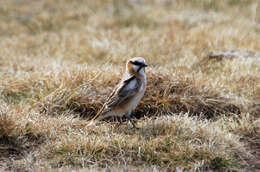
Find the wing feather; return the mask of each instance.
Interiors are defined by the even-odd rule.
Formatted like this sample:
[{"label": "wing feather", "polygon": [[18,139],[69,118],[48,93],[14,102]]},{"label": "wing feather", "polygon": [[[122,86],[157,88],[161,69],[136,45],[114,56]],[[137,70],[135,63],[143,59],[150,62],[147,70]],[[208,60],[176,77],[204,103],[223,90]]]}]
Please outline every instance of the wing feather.
[{"label": "wing feather", "polygon": [[124,81],[122,86],[116,91],[118,93],[111,97],[111,98],[107,103],[107,107],[111,107],[119,105],[123,102],[131,97],[137,93],[139,89],[141,84],[140,83],[141,81],[134,76],[132,76],[132,77]]},{"label": "wing feather", "polygon": [[[113,90],[113,91],[108,98],[106,102],[93,119],[93,120],[95,119],[102,114],[103,114],[110,111],[112,107],[120,105],[123,102],[130,98],[137,93],[140,87],[141,87],[141,83],[140,79],[139,79],[134,76],[133,76],[128,79],[123,81],[123,84],[119,84],[122,85],[122,86],[118,88]],[[135,82],[137,83],[132,83]]]}]

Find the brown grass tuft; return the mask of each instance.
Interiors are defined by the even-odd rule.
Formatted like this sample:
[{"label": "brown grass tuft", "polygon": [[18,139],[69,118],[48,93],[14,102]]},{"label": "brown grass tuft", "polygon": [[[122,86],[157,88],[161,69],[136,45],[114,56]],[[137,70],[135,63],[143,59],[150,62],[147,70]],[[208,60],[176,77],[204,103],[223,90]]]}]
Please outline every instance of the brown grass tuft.
[{"label": "brown grass tuft", "polygon": [[[243,0],[211,1],[206,0],[192,1],[167,0],[157,1],[143,0],[69,1],[59,0],[55,1],[45,0],[19,2],[15,0],[0,2],[0,136],[0,171],[32,171],[73,170],[82,171],[87,170],[136,171],[165,171],[169,170],[194,171],[255,170],[259,161],[259,117],[260,111],[259,100],[260,96],[259,59],[252,53],[260,51],[259,23],[256,21],[258,0]],[[87,127],[89,119],[93,117],[100,108],[113,88],[119,81],[123,73],[126,60],[134,56],[144,56],[150,66],[147,70],[148,84],[145,96],[133,114],[139,130],[132,129],[126,120],[124,124],[119,126],[113,122],[105,121],[94,127]],[[242,52],[250,52],[244,57],[238,57],[214,59],[208,57],[209,52],[225,52],[235,50]]]}]

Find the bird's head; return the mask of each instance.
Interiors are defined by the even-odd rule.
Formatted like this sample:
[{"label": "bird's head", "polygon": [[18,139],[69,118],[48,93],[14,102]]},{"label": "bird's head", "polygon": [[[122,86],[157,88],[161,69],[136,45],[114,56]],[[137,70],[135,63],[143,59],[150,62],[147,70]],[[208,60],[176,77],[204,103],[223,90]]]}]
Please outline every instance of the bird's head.
[{"label": "bird's head", "polygon": [[147,64],[144,58],[140,57],[136,57],[131,59],[127,62],[127,67],[129,74],[139,76],[144,76],[145,74],[145,67],[147,67]]}]

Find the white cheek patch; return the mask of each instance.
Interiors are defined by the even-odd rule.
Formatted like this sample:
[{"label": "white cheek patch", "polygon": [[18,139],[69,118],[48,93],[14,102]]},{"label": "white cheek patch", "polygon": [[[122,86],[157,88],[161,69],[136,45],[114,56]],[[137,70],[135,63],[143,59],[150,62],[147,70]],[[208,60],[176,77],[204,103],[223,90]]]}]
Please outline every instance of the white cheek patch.
[{"label": "white cheek patch", "polygon": [[145,75],[145,70],[143,66],[139,72],[141,75]]},{"label": "white cheek patch", "polygon": [[133,64],[133,68],[136,73],[137,71],[139,67],[140,66],[134,65]]}]

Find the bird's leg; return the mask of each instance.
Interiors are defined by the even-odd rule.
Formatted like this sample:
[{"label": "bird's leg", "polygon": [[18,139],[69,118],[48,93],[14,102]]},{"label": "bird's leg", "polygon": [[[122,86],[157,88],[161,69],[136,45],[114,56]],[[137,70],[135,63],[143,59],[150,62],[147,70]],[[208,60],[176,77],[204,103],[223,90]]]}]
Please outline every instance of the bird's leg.
[{"label": "bird's leg", "polygon": [[131,117],[131,113],[129,111],[126,116],[129,121],[130,121],[133,126],[133,128],[138,129],[140,128],[136,127],[135,122],[136,121],[133,121]]},{"label": "bird's leg", "polygon": [[120,115],[119,120],[119,121],[120,126],[123,122],[122,121],[122,117]]},{"label": "bird's leg", "polygon": [[[121,124],[122,126],[122,117],[119,117],[117,118],[118,120],[116,124],[115,128],[118,128]],[[119,123],[118,124],[118,122],[119,122]]]}]

